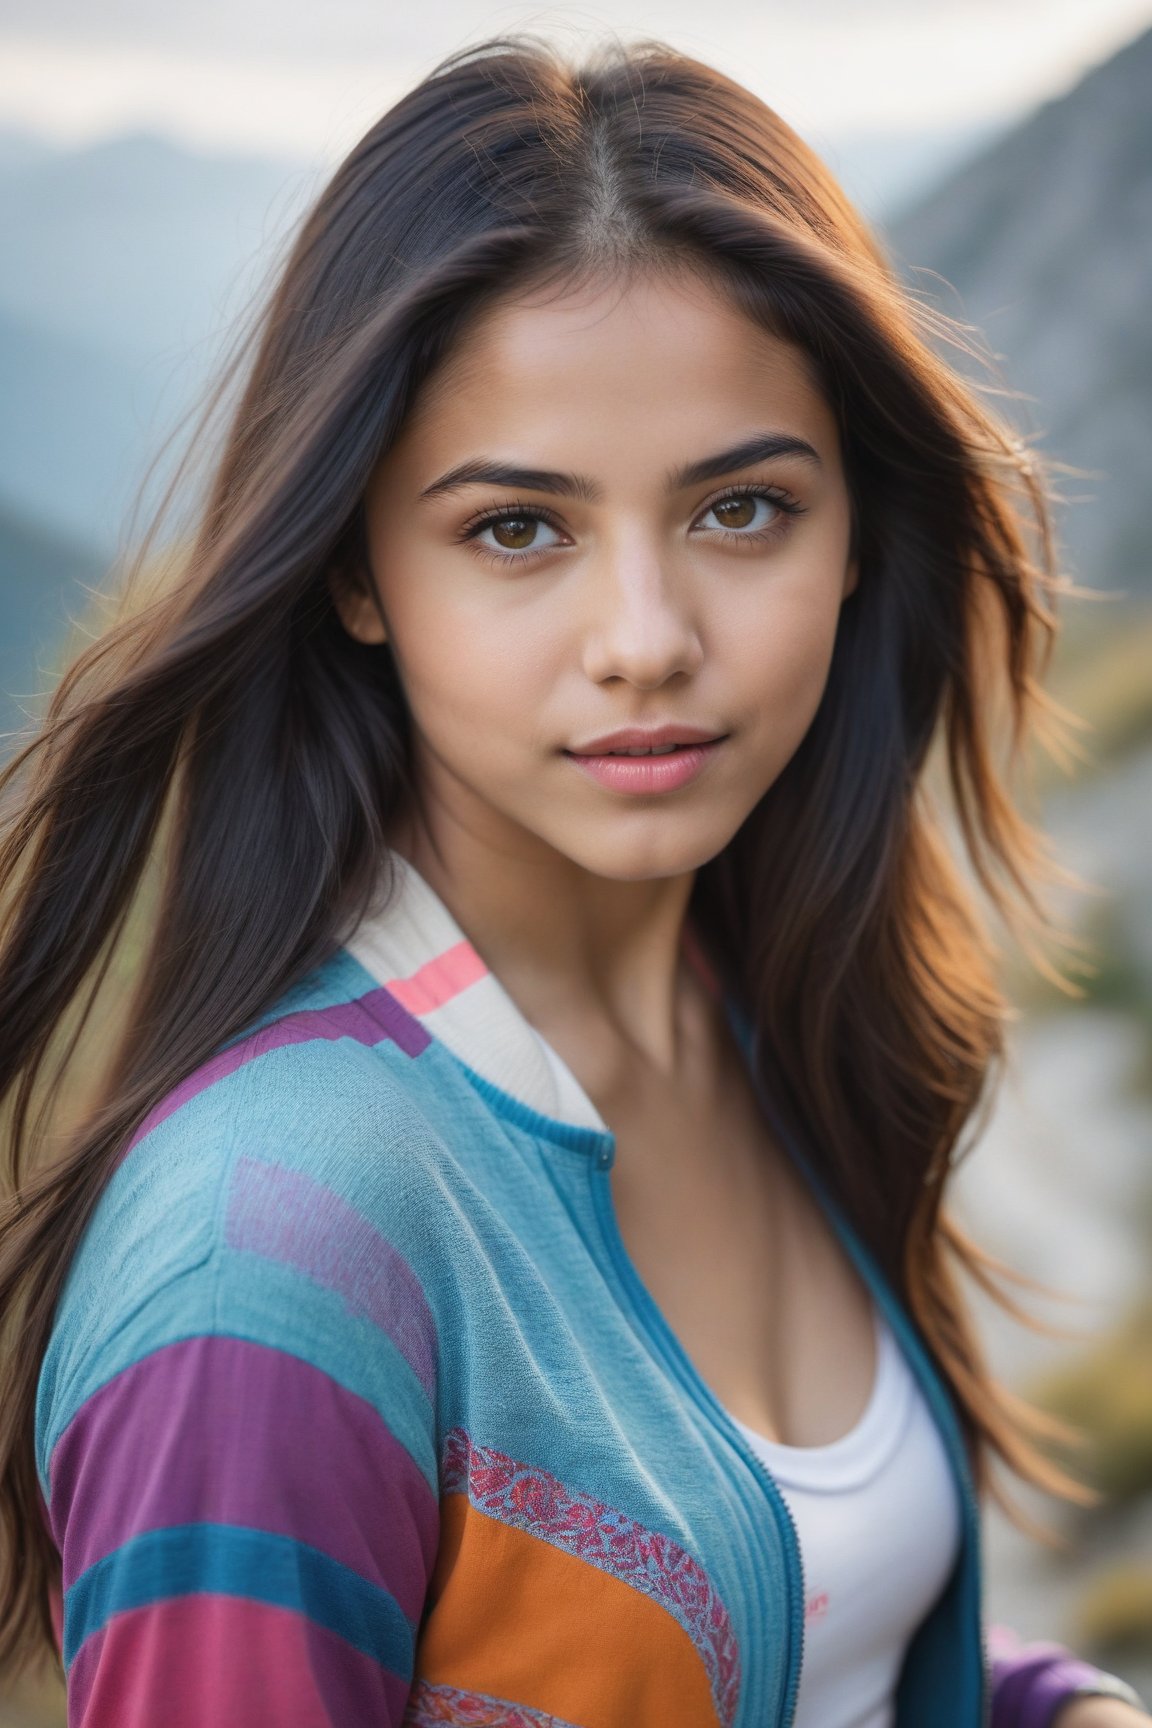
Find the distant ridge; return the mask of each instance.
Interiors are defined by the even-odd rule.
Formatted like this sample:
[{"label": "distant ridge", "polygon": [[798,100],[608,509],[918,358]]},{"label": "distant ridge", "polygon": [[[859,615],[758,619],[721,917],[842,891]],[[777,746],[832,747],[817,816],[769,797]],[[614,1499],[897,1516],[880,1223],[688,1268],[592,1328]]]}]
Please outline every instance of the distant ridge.
[{"label": "distant ridge", "polygon": [[[948,177],[889,226],[885,238],[913,287],[945,311],[979,327],[1010,387],[1030,394],[1036,402],[991,401],[1023,431],[1037,434],[1039,450],[1080,467],[1102,471],[1097,479],[1057,476],[1057,487],[1069,499],[1090,495],[1092,501],[1059,508],[1056,520],[1072,575],[1084,586],[1125,590],[1135,599],[1152,600],[1152,515],[1149,511],[1149,458],[1152,451],[1152,28]],[[927,271],[939,272],[956,293],[935,282]]]}]

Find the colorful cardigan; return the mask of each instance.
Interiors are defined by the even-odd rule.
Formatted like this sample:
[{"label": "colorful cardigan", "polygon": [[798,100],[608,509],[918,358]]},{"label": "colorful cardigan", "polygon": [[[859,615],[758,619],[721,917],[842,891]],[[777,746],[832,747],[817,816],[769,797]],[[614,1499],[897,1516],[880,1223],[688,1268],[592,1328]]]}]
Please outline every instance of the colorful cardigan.
[{"label": "colorful cardigan", "polygon": [[[35,1451],[45,1517],[62,1560],[62,1587],[53,1604],[72,1728],[501,1724],[508,1728],[785,1728],[794,1715],[803,1649],[803,1565],[779,1490],[691,1362],[638,1277],[617,1230],[609,1180],[616,1142],[568,1072],[530,1026],[429,886],[406,869],[394,903],[151,1111],[107,1182],[70,1265],[39,1378]],[[942,1433],[964,1509],[962,1549],[947,1585],[907,1648],[895,1704],[895,1728],[1046,1728],[1057,1703],[1096,1672],[1058,1645],[1012,1645],[1012,1632],[982,1626],[979,1518],[953,1403],[907,1312],[805,1160],[790,1146],[901,1343]]]}]

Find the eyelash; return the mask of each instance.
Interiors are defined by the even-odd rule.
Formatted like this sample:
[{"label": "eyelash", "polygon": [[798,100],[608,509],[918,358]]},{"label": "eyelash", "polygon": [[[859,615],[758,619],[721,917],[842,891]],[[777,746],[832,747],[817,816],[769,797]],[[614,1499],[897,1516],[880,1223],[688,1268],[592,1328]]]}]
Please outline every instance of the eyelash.
[{"label": "eyelash", "polygon": [[[530,548],[521,552],[509,552],[479,545],[477,537],[486,527],[503,520],[538,520],[559,531],[559,525],[551,513],[539,505],[506,504],[492,508],[471,519],[460,532],[458,540],[469,543],[469,548],[476,556],[505,564],[523,564],[558,548],[553,546]],[[804,514],[807,509],[783,488],[746,483],[733,486],[703,507],[702,514],[733,498],[746,497],[762,498],[784,512],[784,520],[768,528],[752,532],[721,529],[713,531],[726,540],[760,543],[780,538],[789,531],[789,519]]]}]

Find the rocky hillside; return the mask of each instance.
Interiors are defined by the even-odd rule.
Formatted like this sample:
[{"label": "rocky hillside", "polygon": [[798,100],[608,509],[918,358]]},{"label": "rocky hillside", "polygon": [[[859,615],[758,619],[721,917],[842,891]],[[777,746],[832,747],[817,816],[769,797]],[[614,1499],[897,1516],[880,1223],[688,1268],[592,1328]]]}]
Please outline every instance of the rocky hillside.
[{"label": "rocky hillside", "polygon": [[[1091,500],[1062,507],[1057,520],[1076,580],[1092,588],[1120,588],[1135,598],[1152,599],[1152,520],[1147,509],[1148,459],[1152,436],[1152,36],[1150,29],[1093,71],[1063,98],[1048,102],[894,221],[886,234],[893,253],[915,287],[945,311],[979,327],[997,357],[1008,385],[1035,399],[1004,405],[1022,431],[1038,434],[1040,450],[1093,473],[1093,478],[1058,477],[1064,497]],[[936,271],[954,292],[927,275]]]}]

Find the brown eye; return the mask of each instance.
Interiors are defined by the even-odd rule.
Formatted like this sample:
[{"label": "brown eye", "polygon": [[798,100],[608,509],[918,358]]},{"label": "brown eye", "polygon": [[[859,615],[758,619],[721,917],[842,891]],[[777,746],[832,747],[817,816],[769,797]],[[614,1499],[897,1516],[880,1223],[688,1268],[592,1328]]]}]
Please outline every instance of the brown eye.
[{"label": "brown eye", "polygon": [[711,507],[713,512],[724,526],[730,528],[740,528],[748,526],[755,516],[755,499],[746,496],[723,499]]},{"label": "brown eye", "polygon": [[805,514],[805,507],[780,488],[751,487],[728,493],[713,501],[702,514],[704,518],[711,516],[717,522],[720,538],[734,544],[744,541],[758,546],[779,538],[790,529],[792,518]]},{"label": "brown eye", "polygon": [[460,537],[480,556],[510,565],[516,563],[526,564],[564,543],[559,537],[549,540],[540,536],[541,527],[557,537],[557,529],[545,513],[523,506],[489,512],[466,527]]},{"label": "brown eye", "polygon": [[524,550],[531,544],[539,519],[525,516],[508,516],[488,524],[499,545],[509,550]]}]

